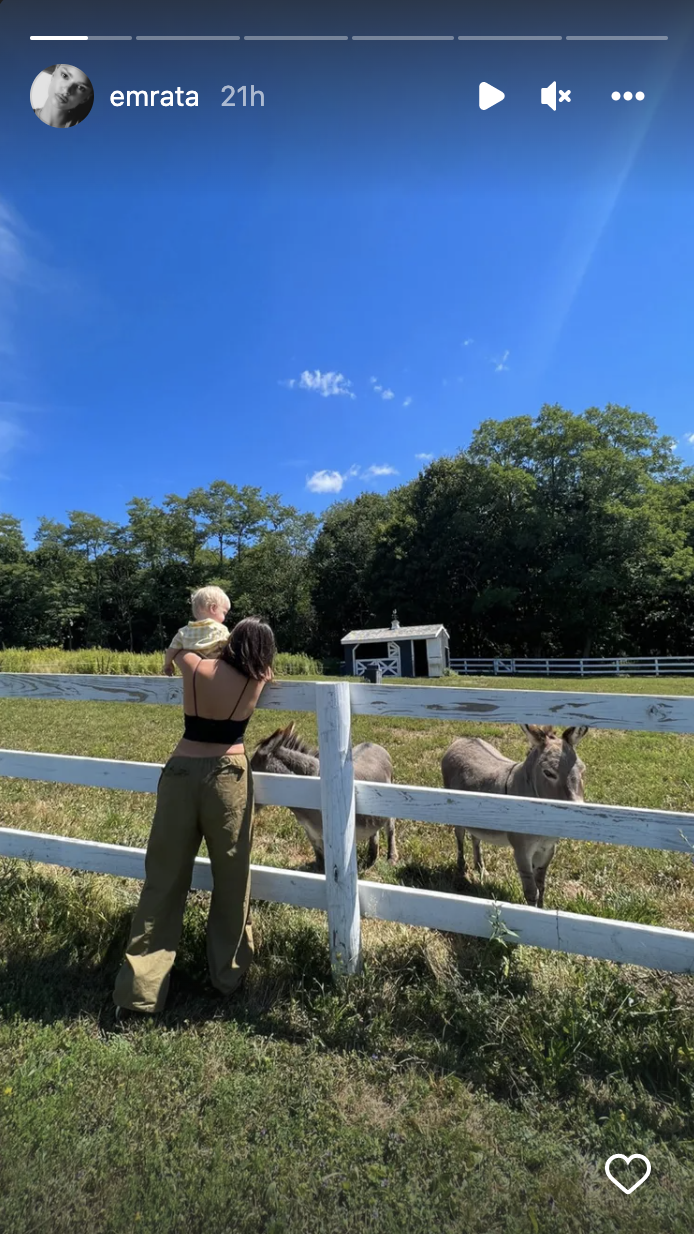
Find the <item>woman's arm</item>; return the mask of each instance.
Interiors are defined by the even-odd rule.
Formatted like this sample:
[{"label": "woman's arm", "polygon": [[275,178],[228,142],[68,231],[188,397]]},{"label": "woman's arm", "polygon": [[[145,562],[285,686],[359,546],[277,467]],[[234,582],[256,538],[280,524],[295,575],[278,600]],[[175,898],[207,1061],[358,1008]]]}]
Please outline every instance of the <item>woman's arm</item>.
[{"label": "woman's arm", "polygon": [[274,679],[273,669],[269,667],[262,678],[253,682],[252,696],[254,709],[255,708],[266,685],[271,683]]},{"label": "woman's arm", "polygon": [[179,650],[172,659],[178,666],[184,676],[188,673],[192,674],[198,664],[202,665],[203,658],[199,656],[196,652],[191,651]]}]

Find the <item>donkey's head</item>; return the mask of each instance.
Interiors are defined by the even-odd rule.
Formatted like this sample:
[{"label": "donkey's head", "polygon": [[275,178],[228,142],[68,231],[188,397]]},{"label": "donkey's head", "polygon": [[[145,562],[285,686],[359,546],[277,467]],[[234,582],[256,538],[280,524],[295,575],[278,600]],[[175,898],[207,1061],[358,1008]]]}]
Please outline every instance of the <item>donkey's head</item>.
[{"label": "donkey's head", "polygon": [[585,765],[577,754],[575,746],[588,730],[586,726],[568,728],[560,735],[556,734],[551,726],[520,725],[532,745],[524,764],[529,781],[536,797],[579,802],[584,802],[583,775],[585,771]]},{"label": "donkey's head", "polygon": [[319,766],[318,751],[308,746],[298,735],[293,722],[285,728],[277,729],[260,743],[253,754],[250,764],[253,771],[277,774],[289,774],[315,776],[319,774]]}]

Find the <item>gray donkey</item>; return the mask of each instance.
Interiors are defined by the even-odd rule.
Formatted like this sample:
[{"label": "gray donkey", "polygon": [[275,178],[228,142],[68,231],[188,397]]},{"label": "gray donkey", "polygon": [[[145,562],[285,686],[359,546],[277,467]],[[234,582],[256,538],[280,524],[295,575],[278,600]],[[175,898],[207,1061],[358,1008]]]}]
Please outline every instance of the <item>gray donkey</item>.
[{"label": "gray donkey", "polygon": [[[287,728],[277,730],[259,744],[251,759],[251,771],[310,776],[319,776],[319,751],[306,745],[295,731],[295,727],[292,722]],[[379,745],[364,741],[353,748],[354,779],[391,784],[393,776],[392,762],[387,751]],[[385,825],[388,842],[388,861],[393,865],[398,859],[395,837],[394,820],[356,814],[356,841],[368,840],[369,864],[373,864],[379,856],[379,832]],[[313,847],[318,870],[324,871],[324,855],[321,811],[312,809],[292,808],[292,812],[304,829]]]},{"label": "gray donkey", "polygon": [[[550,726],[520,725],[532,744],[524,762],[516,762],[502,755],[494,746],[480,738],[458,738],[449,747],[441,760],[445,788],[579,802],[584,802],[583,777],[585,766],[576,753],[575,746],[588,730],[586,726],[568,728],[560,736]],[[546,872],[555,852],[557,840],[543,836],[468,828],[472,838],[475,868],[483,879],[486,875],[480,844],[481,839],[498,846],[508,844],[512,847],[527,904],[543,908]],[[465,827],[455,827],[458,850],[458,869],[463,876],[466,872],[464,849]]]}]

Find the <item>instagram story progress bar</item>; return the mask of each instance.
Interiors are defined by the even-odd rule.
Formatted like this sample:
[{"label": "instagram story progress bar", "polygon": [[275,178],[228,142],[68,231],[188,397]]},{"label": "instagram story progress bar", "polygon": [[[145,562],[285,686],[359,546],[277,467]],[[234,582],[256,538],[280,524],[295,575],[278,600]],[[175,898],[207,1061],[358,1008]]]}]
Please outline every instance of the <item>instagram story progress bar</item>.
[{"label": "instagram story progress bar", "polygon": [[391,34],[345,35],[309,35],[267,35],[201,34],[179,35],[172,34],[122,35],[88,34],[29,35],[31,41],[61,42],[93,41],[191,41],[324,42],[396,42],[451,42],[455,41],[468,42],[535,42],[566,41],[583,42],[606,41],[612,42],[623,41],[668,41],[668,35],[490,35],[464,34],[456,36],[452,34],[410,35],[395,33]]},{"label": "instagram story progress bar", "polygon": [[132,41],[133,35],[30,35],[30,41]]}]

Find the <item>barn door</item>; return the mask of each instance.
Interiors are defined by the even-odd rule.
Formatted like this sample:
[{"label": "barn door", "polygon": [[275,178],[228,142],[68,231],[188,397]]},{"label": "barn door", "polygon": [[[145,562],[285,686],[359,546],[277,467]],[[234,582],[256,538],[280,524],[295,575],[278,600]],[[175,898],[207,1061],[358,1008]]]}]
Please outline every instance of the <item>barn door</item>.
[{"label": "barn door", "polygon": [[441,641],[437,638],[431,638],[426,641],[428,664],[428,677],[437,677],[443,675],[443,662]]},{"label": "barn door", "polygon": [[400,648],[396,642],[388,641],[388,657],[393,664],[393,675],[397,676],[401,676],[401,665]]}]

